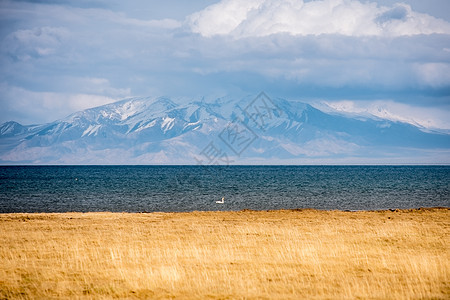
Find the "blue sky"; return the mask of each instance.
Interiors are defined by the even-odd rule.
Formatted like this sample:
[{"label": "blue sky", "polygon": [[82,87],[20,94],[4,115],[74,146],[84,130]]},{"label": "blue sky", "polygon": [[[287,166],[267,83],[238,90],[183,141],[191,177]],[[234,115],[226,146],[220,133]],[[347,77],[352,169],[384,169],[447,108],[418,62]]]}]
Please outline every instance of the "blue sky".
[{"label": "blue sky", "polygon": [[373,1],[337,0],[308,1],[296,0],[150,1],[87,0],[9,1],[0,0],[0,97],[1,105],[0,122],[15,120],[25,124],[49,122],[79,110],[134,96],[174,96],[195,97],[231,94],[240,95],[263,91],[273,96],[304,100],[325,107],[348,112],[367,112],[394,119],[416,122],[424,127],[450,129],[450,4],[448,0]]}]

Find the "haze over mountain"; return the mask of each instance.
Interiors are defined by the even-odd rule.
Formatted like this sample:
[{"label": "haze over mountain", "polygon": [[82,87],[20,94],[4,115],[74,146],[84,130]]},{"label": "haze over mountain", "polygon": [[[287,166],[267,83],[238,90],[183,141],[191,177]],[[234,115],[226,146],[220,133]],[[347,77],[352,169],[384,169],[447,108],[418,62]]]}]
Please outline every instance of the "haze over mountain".
[{"label": "haze over mountain", "polygon": [[426,130],[411,124],[387,120],[372,116],[346,115],[322,111],[306,103],[278,98],[272,99],[263,94],[241,98],[225,97],[210,101],[194,99],[186,104],[179,104],[167,97],[150,97],[132,98],[75,113],[63,119],[45,124],[25,126],[13,121],[0,125],[0,163],[5,164],[200,164],[206,165],[251,164],[306,164],[323,163],[327,164],[356,163],[450,163],[450,133]]}]

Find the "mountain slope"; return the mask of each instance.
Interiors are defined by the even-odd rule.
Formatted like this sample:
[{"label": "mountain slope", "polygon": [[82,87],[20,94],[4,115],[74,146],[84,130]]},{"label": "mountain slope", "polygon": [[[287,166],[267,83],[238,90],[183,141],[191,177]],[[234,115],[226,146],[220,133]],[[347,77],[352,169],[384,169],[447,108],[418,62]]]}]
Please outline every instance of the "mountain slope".
[{"label": "mountain slope", "polygon": [[28,163],[37,164],[150,164],[169,163],[173,164],[288,163],[380,162],[393,163],[449,163],[450,135],[423,131],[419,128],[410,124],[365,117],[349,117],[323,112],[305,103],[288,101],[280,98],[269,99],[264,93],[256,97],[252,96],[241,99],[226,97],[210,102],[195,99],[187,104],[178,104],[166,97],[152,98],[133,98],[75,113],[63,119],[42,125],[24,126],[15,122],[8,122],[0,125],[0,162],[4,164]]}]

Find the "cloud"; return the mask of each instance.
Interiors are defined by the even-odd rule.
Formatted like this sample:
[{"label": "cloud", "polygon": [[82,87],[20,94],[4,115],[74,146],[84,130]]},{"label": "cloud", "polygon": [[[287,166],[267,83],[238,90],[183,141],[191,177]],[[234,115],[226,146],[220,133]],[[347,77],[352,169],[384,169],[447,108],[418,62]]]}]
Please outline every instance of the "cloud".
[{"label": "cloud", "polygon": [[[0,87],[1,108],[9,108],[1,112],[1,121],[13,119],[26,123],[48,121],[89,106],[89,102],[99,104],[130,96],[157,96],[161,95],[195,97],[213,95],[256,93],[263,90],[273,96],[300,99],[390,99],[411,105],[448,107],[450,99],[450,35],[447,30],[448,23],[416,12],[405,4],[380,6],[366,1],[306,1],[270,0],[222,1],[206,7],[207,1],[201,0],[204,8],[182,20],[187,14],[175,13],[181,16],[178,20],[167,18],[175,0],[164,2],[142,0],[139,9],[127,2],[99,0],[95,3],[88,1],[0,1]],[[156,5],[166,6],[158,9],[158,19],[147,14]],[[184,8],[190,13],[194,10]]]},{"label": "cloud", "polygon": [[438,62],[430,62],[428,63],[424,63],[415,65],[415,75],[416,73],[420,83],[425,86],[430,86],[434,88],[439,88],[443,87],[450,88],[450,64],[441,62],[437,63]]},{"label": "cloud", "polygon": [[127,25],[131,25],[155,28],[174,29],[179,27],[183,24],[182,23],[176,20],[171,19],[151,20],[142,20],[130,18],[120,18],[120,19],[116,21],[116,22]]},{"label": "cloud", "polygon": [[28,60],[34,57],[38,57],[47,56],[55,53],[64,41],[68,38],[69,34],[67,29],[59,27],[34,27],[36,28],[18,30],[8,35],[3,42],[2,50],[5,51],[12,57],[19,60]]},{"label": "cloud", "polygon": [[440,96],[447,95],[450,88],[450,79],[448,70],[450,58],[450,53],[445,50],[445,45],[450,43],[450,35],[427,35],[407,36],[394,38],[366,37],[362,38],[336,35],[306,36],[292,36],[285,33],[262,37],[249,37],[235,40],[226,36],[216,36],[209,38],[200,38],[195,41],[198,45],[195,52],[190,56],[195,66],[192,71],[203,76],[211,76],[227,73],[243,86],[250,81],[259,89],[281,95],[285,94],[324,97],[342,97],[342,92],[355,97],[392,98],[392,93],[398,96],[407,95],[408,101],[413,102],[418,95],[433,93]]},{"label": "cloud", "polygon": [[109,80],[105,78],[91,77],[69,77],[64,80],[72,85],[78,86],[78,91],[82,93],[93,95],[100,95],[108,97],[117,99],[124,98],[130,96],[131,92],[131,88],[116,88],[112,86]]},{"label": "cloud", "polygon": [[399,5],[395,7],[384,12],[374,19],[375,22],[379,24],[384,24],[394,20],[405,21],[410,13],[410,8],[404,5]]},{"label": "cloud", "polygon": [[218,35],[230,35],[236,38],[262,36],[266,36],[279,33],[288,33],[292,35],[307,35],[338,34],[350,36],[397,36],[438,33],[450,33],[450,23],[444,21],[425,14],[414,12],[408,4],[397,4],[393,7],[380,7],[374,2],[362,2],[354,0],[325,0],[306,2],[302,0],[253,0],[244,2],[239,0],[223,0],[189,16],[188,23],[192,31],[206,37]]},{"label": "cloud", "polygon": [[0,87],[0,94],[2,97],[2,109],[0,115],[0,123],[12,120],[20,122],[24,124],[29,124],[31,119],[36,123],[41,123],[50,122],[65,117],[73,112],[106,104],[111,103],[117,100],[113,98],[101,95],[89,94],[75,94],[47,92],[34,92],[19,87],[2,84]]}]

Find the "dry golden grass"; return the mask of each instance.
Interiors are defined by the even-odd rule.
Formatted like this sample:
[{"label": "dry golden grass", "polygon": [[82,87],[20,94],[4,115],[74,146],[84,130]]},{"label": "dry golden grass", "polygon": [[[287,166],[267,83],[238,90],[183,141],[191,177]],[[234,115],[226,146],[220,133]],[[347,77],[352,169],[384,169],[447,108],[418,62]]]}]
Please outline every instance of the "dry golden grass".
[{"label": "dry golden grass", "polygon": [[402,211],[356,212],[303,210],[297,211],[262,211],[128,214],[124,213],[0,214],[0,298],[147,298],[292,299],[353,299],[358,298],[381,299],[450,299],[449,227],[450,209],[443,208]]}]

